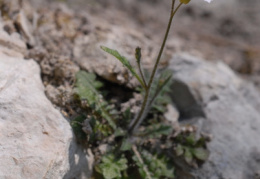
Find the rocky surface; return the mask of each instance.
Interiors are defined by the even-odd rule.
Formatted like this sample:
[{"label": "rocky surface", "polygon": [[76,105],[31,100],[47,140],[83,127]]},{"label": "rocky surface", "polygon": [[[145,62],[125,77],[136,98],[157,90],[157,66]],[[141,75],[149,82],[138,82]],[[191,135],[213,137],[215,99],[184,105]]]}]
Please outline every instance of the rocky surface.
[{"label": "rocky surface", "polygon": [[5,31],[1,30],[0,65],[0,132],[0,178],[21,179],[27,178],[32,179],[46,178],[51,179],[68,178],[66,179],[77,178],[85,178],[91,174],[91,170],[93,159],[91,153],[87,153],[79,146],[75,142],[71,128],[68,121],[64,118],[58,110],[54,108],[50,101],[46,97],[44,93],[44,87],[40,75],[40,69],[37,63],[33,59],[27,60],[22,58],[25,49],[25,45],[20,39],[18,34],[9,36]]},{"label": "rocky surface", "polygon": [[[223,0],[214,1],[209,4],[199,0],[193,0],[187,5],[181,8],[180,12],[177,13],[177,18],[174,19],[174,23],[168,43],[166,47],[174,51],[189,51],[190,53],[198,55],[208,60],[221,60],[228,64],[231,68],[244,74],[253,74],[258,73],[259,69],[260,42],[259,37],[260,13],[259,15],[260,2],[256,0],[245,1],[241,0],[231,0],[227,1]],[[115,0],[67,0],[69,5],[78,11],[82,10],[85,11],[90,7],[94,7],[99,10],[93,11],[96,15],[109,22],[113,21],[123,26],[139,30],[139,29],[155,41],[153,45],[154,49],[158,49],[158,45],[161,41],[164,32],[162,28],[166,27],[169,14],[169,0],[123,0],[119,1]],[[38,0],[31,0],[36,2]]]},{"label": "rocky surface", "polygon": [[88,71],[93,72],[106,79],[113,82],[126,85],[130,87],[134,87],[138,84],[135,79],[121,63],[112,56],[104,52],[101,52],[100,46],[102,45],[113,49],[117,49],[117,51],[128,59],[133,66],[135,66],[135,59],[133,54],[135,53],[135,48],[139,46],[143,47],[143,54],[147,59],[142,61],[145,66],[149,66],[151,63],[151,59],[155,58],[155,53],[152,46],[153,42],[143,34],[133,29],[125,28],[120,25],[120,24],[108,22],[102,19],[91,17],[90,22],[94,28],[89,34],[79,37],[75,39],[75,44],[73,54],[77,63],[84,69]]},{"label": "rocky surface", "polygon": [[[67,117],[72,117],[78,111],[73,108],[72,91],[75,73],[81,68],[96,73],[102,78],[131,88],[137,85],[132,77],[118,61],[100,50],[99,46],[104,45],[116,49],[130,60],[134,64],[134,51],[137,46],[142,47],[144,67],[149,68],[159,48],[168,17],[169,5],[169,0],[127,0],[117,1],[70,0],[66,2],[74,8],[70,9],[64,5],[52,1],[30,0],[39,6],[30,5],[29,1],[5,0],[0,2],[2,22],[0,33],[0,139],[0,177],[18,178],[63,178],[70,179],[74,177],[78,178],[90,175],[93,158],[90,151],[86,152],[76,144],[69,125],[65,118],[52,105],[59,108]],[[256,178],[260,175],[259,161],[260,149],[257,139],[260,133],[259,123],[260,96],[254,85],[243,80],[227,66],[242,74],[246,74],[248,79],[252,79],[255,84],[259,83],[260,55],[259,13],[260,1],[254,0],[246,1],[236,0],[228,1],[221,0],[209,4],[197,1],[193,1],[179,12],[174,25],[163,56],[161,66],[166,66],[174,53],[185,51],[192,55],[177,55],[170,62],[170,67],[174,73],[174,80],[172,97],[178,110],[169,106],[165,117],[176,125],[177,118],[186,123],[194,123],[202,131],[213,135],[213,139],[209,146],[211,153],[209,161],[200,169],[194,172],[195,178],[224,179],[241,179]],[[198,56],[211,61],[223,60],[228,66],[221,62],[209,63],[194,57]],[[127,102],[131,105],[137,105],[135,98]],[[24,60],[26,58],[34,60]]]},{"label": "rocky surface", "polygon": [[[26,51],[26,44],[20,39],[19,38],[19,34],[17,33],[13,33],[10,37],[9,34],[5,31],[1,30],[0,33],[0,44],[1,50],[0,48],[1,53],[11,56],[18,57],[23,57],[25,55]],[[2,30],[3,26],[2,23],[0,23],[0,27]]]},{"label": "rocky surface", "polygon": [[[260,98],[260,93],[256,88],[236,75],[231,69],[221,62],[211,63],[187,54],[175,55],[169,67],[173,72],[174,82],[172,86],[172,98],[181,114],[181,120],[192,120],[198,126],[199,131],[209,133],[214,136],[208,146],[211,153],[208,161],[203,166],[203,167],[195,172],[195,178],[220,179],[241,179],[254,178],[260,170],[260,145],[257,139],[260,134],[260,114],[259,110]],[[197,121],[195,118],[197,115]]]}]

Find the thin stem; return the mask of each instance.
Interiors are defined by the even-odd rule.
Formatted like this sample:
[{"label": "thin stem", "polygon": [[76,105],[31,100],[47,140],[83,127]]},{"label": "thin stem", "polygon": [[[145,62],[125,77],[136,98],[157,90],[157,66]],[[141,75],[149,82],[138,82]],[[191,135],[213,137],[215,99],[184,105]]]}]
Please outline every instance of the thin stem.
[{"label": "thin stem", "polygon": [[170,17],[166,31],[163,42],[162,44],[155,63],[151,76],[146,89],[145,92],[144,100],[141,107],[140,111],[137,116],[130,125],[129,130],[128,128],[128,133],[131,135],[134,131],[140,124],[142,121],[144,117],[144,113],[148,107],[150,105],[147,105],[150,92],[150,88],[151,88],[154,77],[157,70],[158,65],[161,58],[162,53],[165,46],[166,40],[167,40],[170,29],[172,22],[172,20],[174,16],[180,7],[183,3],[180,3],[174,11],[174,8],[175,0],[172,0],[172,5]]},{"label": "thin stem", "polygon": [[159,52],[158,56],[156,60],[156,62],[153,69],[152,74],[149,81],[148,86],[148,88],[150,88],[152,84],[155,74],[157,70],[158,65],[161,58],[162,53],[164,49],[166,41],[168,37],[169,31],[171,26],[172,20],[177,11],[183,3],[180,3],[176,9],[175,10],[174,12],[172,8],[171,14],[168,25],[165,36],[163,42],[161,46],[161,48]]},{"label": "thin stem", "polygon": [[150,101],[149,107],[150,106],[151,106],[154,101],[164,87],[169,81],[171,79],[172,75],[171,75],[165,80],[163,85],[159,86],[159,89],[158,87],[154,95]]},{"label": "thin stem", "polygon": [[146,89],[147,89],[147,85],[146,81],[144,77],[143,71],[140,63],[138,63],[138,66],[139,72],[143,81],[145,88]]},{"label": "thin stem", "polygon": [[142,79],[143,78],[140,78],[138,74],[135,76],[140,83],[143,88],[146,89],[147,87],[147,85],[145,85]]},{"label": "thin stem", "polygon": [[171,15],[172,15],[173,9],[174,11],[175,0],[172,0]]}]

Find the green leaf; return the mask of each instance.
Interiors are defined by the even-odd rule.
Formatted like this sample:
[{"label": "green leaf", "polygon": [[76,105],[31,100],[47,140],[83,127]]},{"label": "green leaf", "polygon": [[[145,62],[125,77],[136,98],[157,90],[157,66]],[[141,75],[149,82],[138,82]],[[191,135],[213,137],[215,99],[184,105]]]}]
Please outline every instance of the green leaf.
[{"label": "green leaf", "polygon": [[144,82],[142,80],[138,74],[137,74],[135,70],[129,62],[124,56],[121,56],[117,50],[114,50],[104,46],[101,46],[101,49],[117,58],[132,74],[135,78],[136,76],[136,78],[145,89],[145,87]]},{"label": "green leaf", "polygon": [[162,113],[166,112],[166,108],[163,103],[164,101],[163,99],[162,102],[161,100],[159,104],[154,103],[156,104],[153,105],[153,109],[154,109],[160,113],[164,114]]},{"label": "green leaf", "polygon": [[192,150],[193,155],[198,159],[204,161],[208,159],[209,155],[209,151],[205,149],[201,148],[196,148]]},{"label": "green leaf", "polygon": [[186,141],[188,145],[193,146],[196,144],[197,140],[196,139],[196,135],[193,133],[190,134],[190,135],[186,137]]},{"label": "green leaf", "polygon": [[85,72],[86,71],[79,71],[76,75],[76,88],[74,89],[76,94],[80,97],[81,100],[87,100],[88,104],[91,106],[97,102],[99,99],[100,101],[100,97],[97,91],[96,90],[95,86],[93,86],[95,78],[94,76],[95,76],[94,74]]},{"label": "green leaf", "polygon": [[159,79],[159,83],[158,84],[159,88],[163,88],[170,80],[172,76],[172,71],[170,70],[165,70],[160,74]]},{"label": "green leaf", "polygon": [[204,136],[200,136],[199,140],[196,142],[196,147],[201,147],[206,146],[207,141],[205,137]]},{"label": "green leaf", "polygon": [[110,113],[105,109],[109,106],[107,102],[104,100],[102,95],[97,91],[102,85],[103,84],[97,81],[96,80],[96,75],[92,73],[88,73],[84,71],[78,71],[76,75],[76,82],[74,90],[81,100],[86,100],[89,105],[90,108],[97,112],[100,112],[102,117],[107,120],[107,121],[111,127],[115,130],[116,126],[114,122],[115,121],[112,117]]},{"label": "green leaf", "polygon": [[151,93],[152,99],[151,97],[150,105],[152,106],[152,110],[155,110],[155,112],[163,113],[166,112],[167,108],[166,109],[167,104],[171,103],[171,98],[167,97],[167,93],[168,93],[172,90],[170,89],[171,81],[172,72],[168,70],[164,70],[160,75],[158,79],[157,77],[154,81],[154,83],[151,88]]},{"label": "green leaf", "polygon": [[172,77],[172,71],[168,70],[165,70],[160,74],[159,78],[156,79],[154,85],[155,83],[155,87],[152,88],[155,88],[154,93],[152,100],[153,101],[160,93],[163,89],[170,81]]},{"label": "green leaf", "polygon": [[126,135],[126,131],[121,128],[117,128],[115,131],[114,136],[116,137],[125,136]]},{"label": "green leaf", "polygon": [[119,157],[121,158],[116,158],[113,154],[110,154],[103,156],[101,160],[101,164],[98,165],[98,170],[95,171],[101,172],[105,179],[109,179],[120,178],[122,177],[121,172],[127,169],[128,168],[127,163],[127,159],[123,156]]},{"label": "green leaf", "polygon": [[144,165],[148,168],[150,176],[154,179],[159,179],[164,177],[173,178],[174,178],[174,168],[173,166],[167,158],[168,157],[160,157],[157,155],[152,154],[146,150],[142,150],[141,152],[141,156],[143,160],[144,164],[142,164],[140,162],[136,156],[134,157],[133,158],[133,159],[139,167],[139,171],[143,178],[146,178],[146,173],[144,170]]},{"label": "green leaf", "polygon": [[79,140],[81,142],[85,140],[86,140],[87,135],[86,134],[82,129],[83,125],[82,127],[82,124],[86,118],[85,116],[81,115],[82,116],[78,116],[71,121],[70,123],[74,133],[78,141]]},{"label": "green leaf", "polygon": [[124,127],[128,126],[132,119],[132,114],[129,106],[123,113],[123,119],[120,123],[122,124],[120,125]]},{"label": "green leaf", "polygon": [[102,140],[103,136],[106,137],[107,137],[111,134],[112,134],[111,128],[107,125],[103,124],[97,120],[95,120],[94,130],[92,131],[94,131],[94,135],[91,136],[93,140],[92,140],[94,143],[94,140]]},{"label": "green leaf", "polygon": [[185,160],[188,164],[191,164],[193,159],[192,153],[191,153],[190,149],[186,147],[185,150],[184,156]]},{"label": "green leaf", "polygon": [[178,144],[175,150],[177,156],[179,156],[183,155],[184,151],[184,147],[183,149],[182,145]]},{"label": "green leaf", "polygon": [[130,120],[131,118],[131,110],[129,106],[123,113],[123,116],[125,120]]},{"label": "green leaf", "polygon": [[169,135],[172,131],[173,130],[171,126],[163,124],[155,124],[151,125],[145,128],[145,130],[141,132],[141,136],[152,138],[160,137],[162,135]]},{"label": "green leaf", "polygon": [[132,146],[132,144],[129,140],[125,139],[122,144],[120,148],[121,151],[127,151],[131,150]]}]

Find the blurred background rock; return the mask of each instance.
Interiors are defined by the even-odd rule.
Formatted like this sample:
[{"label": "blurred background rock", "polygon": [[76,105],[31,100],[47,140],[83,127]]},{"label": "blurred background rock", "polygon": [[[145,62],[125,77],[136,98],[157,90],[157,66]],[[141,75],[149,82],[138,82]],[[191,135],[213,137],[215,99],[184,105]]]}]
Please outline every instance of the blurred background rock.
[{"label": "blurred background rock", "polygon": [[[234,70],[253,81],[258,86],[260,86],[260,81],[259,77],[260,71],[260,0],[228,0],[215,0],[210,4],[206,3],[201,0],[192,0],[189,4],[182,8],[174,20],[174,25],[171,30],[171,34],[168,41],[166,53],[172,54],[179,51],[186,51],[197,56],[200,56],[208,60],[216,61],[221,60],[230,66]],[[58,0],[55,2],[65,3],[71,8],[75,9],[79,12],[83,12],[90,11],[96,14],[105,20],[127,28],[132,28],[142,32],[148,37],[153,39],[157,43],[153,45],[158,49],[168,20],[169,6],[169,0]],[[54,0],[45,1],[39,0],[31,0],[35,6],[47,5]]]}]

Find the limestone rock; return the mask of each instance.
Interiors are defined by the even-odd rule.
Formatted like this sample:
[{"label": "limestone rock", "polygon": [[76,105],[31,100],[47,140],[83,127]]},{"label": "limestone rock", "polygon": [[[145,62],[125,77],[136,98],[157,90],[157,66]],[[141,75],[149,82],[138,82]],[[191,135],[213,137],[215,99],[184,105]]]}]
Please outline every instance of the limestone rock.
[{"label": "limestone rock", "polygon": [[205,179],[241,179],[254,178],[260,170],[260,145],[259,141],[260,131],[260,114],[259,110],[260,94],[254,86],[249,85],[235,74],[231,69],[221,62],[215,63],[210,63],[185,54],[181,54],[174,57],[171,62],[170,67],[173,72],[174,82],[172,88],[172,97],[181,114],[181,119],[191,119],[196,116],[201,118],[197,123],[203,132],[209,133],[213,135],[213,139],[208,146],[211,153],[208,161],[198,170],[194,172],[194,178]]},{"label": "limestone rock", "polygon": [[75,178],[83,178],[91,174],[92,154],[86,155],[82,149],[77,146],[73,139],[73,134],[69,124],[63,116],[53,106],[44,94],[44,88],[41,81],[39,67],[33,60],[26,60],[15,57],[10,57],[0,53],[0,117],[0,178],[21,179],[35,179],[44,178],[48,179]]}]

